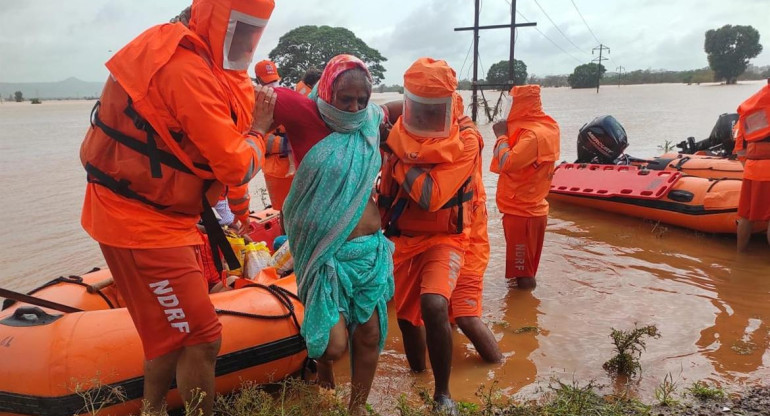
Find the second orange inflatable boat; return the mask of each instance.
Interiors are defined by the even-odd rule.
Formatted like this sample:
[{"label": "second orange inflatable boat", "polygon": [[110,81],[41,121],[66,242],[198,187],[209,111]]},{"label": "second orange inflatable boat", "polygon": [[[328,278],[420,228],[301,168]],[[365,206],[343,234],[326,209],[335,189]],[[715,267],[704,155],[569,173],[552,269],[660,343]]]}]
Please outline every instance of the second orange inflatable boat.
[{"label": "second orange inflatable boat", "polygon": [[[699,231],[715,233],[736,233],[737,208],[742,180],[735,178],[714,179],[684,175],[678,171],[641,169],[636,166],[627,166],[565,163],[556,167],[548,199],[562,201],[573,204],[640,218],[644,218]],[[757,224],[756,231],[767,225]]]}]

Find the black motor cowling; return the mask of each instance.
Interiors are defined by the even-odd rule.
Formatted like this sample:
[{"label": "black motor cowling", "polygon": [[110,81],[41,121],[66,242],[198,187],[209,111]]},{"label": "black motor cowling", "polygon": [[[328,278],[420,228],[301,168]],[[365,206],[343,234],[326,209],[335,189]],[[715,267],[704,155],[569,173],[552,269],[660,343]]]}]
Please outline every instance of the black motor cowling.
[{"label": "black motor cowling", "polygon": [[585,163],[614,164],[617,159],[621,156],[628,145],[627,135],[621,124],[612,115],[607,115],[598,117],[583,126],[579,131],[577,143],[577,148],[578,158],[576,163]]},{"label": "black motor cowling", "polygon": [[735,141],[733,135],[733,127],[738,121],[739,117],[737,113],[725,113],[720,115],[708,138],[696,142],[692,137],[676,145],[681,149],[681,153],[689,154],[693,154],[699,151],[704,151],[708,150],[726,156],[732,154],[735,145]]},{"label": "black motor cowling", "polygon": [[710,141],[716,145],[721,144],[725,154],[732,154],[735,144],[733,133],[733,128],[738,121],[739,117],[738,113],[725,113],[720,115],[708,139]]}]

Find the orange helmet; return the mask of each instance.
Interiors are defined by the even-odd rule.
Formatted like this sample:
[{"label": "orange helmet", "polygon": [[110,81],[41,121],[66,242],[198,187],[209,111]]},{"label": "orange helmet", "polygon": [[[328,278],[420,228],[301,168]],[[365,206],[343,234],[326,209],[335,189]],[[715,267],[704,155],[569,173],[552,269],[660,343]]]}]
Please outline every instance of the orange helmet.
[{"label": "orange helmet", "polygon": [[274,0],[193,0],[189,28],[207,41],[210,47],[215,63],[225,69],[239,71],[246,71],[253,57],[254,52],[269,18],[274,8]]},{"label": "orange helmet", "polygon": [[449,136],[454,121],[453,106],[454,97],[457,86],[457,79],[455,71],[443,60],[435,60],[431,58],[420,58],[410,66],[404,75],[404,110],[402,119],[404,127],[408,132],[418,136],[440,138]]}]

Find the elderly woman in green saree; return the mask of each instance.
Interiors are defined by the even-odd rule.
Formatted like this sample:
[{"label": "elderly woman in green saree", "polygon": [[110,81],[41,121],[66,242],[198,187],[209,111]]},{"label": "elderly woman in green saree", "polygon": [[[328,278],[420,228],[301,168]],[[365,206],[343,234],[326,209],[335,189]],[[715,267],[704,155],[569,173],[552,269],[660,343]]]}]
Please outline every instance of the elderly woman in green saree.
[{"label": "elderly woman in green saree", "polygon": [[[375,181],[380,169],[379,129],[383,116],[382,108],[368,101],[371,94],[371,75],[363,62],[351,55],[339,55],[330,61],[309,98],[315,102],[318,112],[303,117],[320,117],[328,131],[324,138],[312,145],[299,164],[291,190],[284,204],[284,222],[295,264],[299,295],[306,308],[301,332],[306,341],[309,356],[318,360],[320,385],[334,388],[332,363],[342,357],[349,346],[352,370],[350,408],[351,414],[365,414],[365,406],[387,331],[387,302],[394,292],[392,259],[393,245],[382,235],[379,214],[372,197]],[[290,93],[278,90],[278,104],[285,97],[292,102],[295,98],[285,96]],[[284,122],[291,141],[292,124]]]}]

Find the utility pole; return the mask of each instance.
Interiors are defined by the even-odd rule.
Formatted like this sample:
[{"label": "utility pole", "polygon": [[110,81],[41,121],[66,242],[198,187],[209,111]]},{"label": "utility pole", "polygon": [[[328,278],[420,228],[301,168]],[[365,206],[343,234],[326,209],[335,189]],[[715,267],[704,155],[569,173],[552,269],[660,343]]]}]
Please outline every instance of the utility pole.
[{"label": "utility pole", "polygon": [[621,80],[623,71],[625,71],[625,68],[622,66],[618,66],[616,69],[616,70],[618,74],[618,87],[620,87]]},{"label": "utility pole", "polygon": [[592,56],[597,49],[599,50],[599,57],[592,60],[593,63],[598,61],[597,74],[597,87],[596,91],[598,94],[600,84],[601,74],[602,60],[607,60],[610,58],[602,58],[602,54],[605,49],[610,53],[610,48],[602,44],[599,45],[599,46],[592,49]]},{"label": "utility pole", "polygon": [[[479,18],[480,10],[480,0],[475,0],[474,22],[474,26],[455,28],[454,31],[467,31],[472,30],[474,38],[473,45],[473,53],[474,57],[473,62],[472,99],[472,120],[475,122],[477,118],[478,110],[477,92],[485,87],[497,88],[502,87],[510,88],[514,83],[514,56],[515,30],[517,27],[536,26],[536,23],[521,23],[517,24],[515,19],[516,9],[516,0],[511,0],[511,24],[506,24],[496,25],[480,26]],[[509,81],[505,84],[486,84],[483,86],[479,86],[478,81],[478,53],[479,31],[489,29],[499,29],[502,28],[509,28],[511,32],[510,37],[509,68]]]},{"label": "utility pole", "polygon": [[510,49],[509,56],[509,76],[508,80],[511,85],[515,85],[515,64],[514,53],[515,39],[516,17],[516,0],[511,0],[511,18],[510,41],[509,45]]}]

